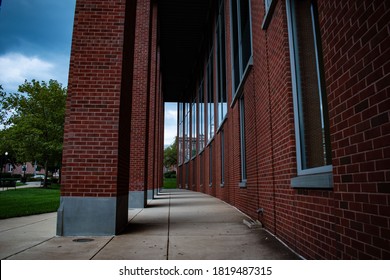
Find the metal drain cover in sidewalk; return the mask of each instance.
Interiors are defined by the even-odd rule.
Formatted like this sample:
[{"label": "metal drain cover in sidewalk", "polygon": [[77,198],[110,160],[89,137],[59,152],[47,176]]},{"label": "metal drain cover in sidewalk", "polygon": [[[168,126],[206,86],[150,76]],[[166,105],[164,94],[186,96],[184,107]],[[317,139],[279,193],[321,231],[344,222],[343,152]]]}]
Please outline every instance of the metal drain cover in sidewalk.
[{"label": "metal drain cover in sidewalk", "polygon": [[81,243],[94,241],[94,239],[88,238],[77,238],[79,239],[74,239],[73,242],[80,242]]}]

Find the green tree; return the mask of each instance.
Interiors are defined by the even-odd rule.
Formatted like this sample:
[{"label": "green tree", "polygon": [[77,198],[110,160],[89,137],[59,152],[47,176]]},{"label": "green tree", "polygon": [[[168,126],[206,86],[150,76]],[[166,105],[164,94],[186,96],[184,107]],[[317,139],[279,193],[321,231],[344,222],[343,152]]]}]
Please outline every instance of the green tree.
[{"label": "green tree", "polygon": [[164,166],[167,168],[177,165],[177,138],[176,138],[173,144],[164,149]]},{"label": "green tree", "polygon": [[14,154],[18,162],[36,162],[45,168],[45,172],[44,186],[46,186],[48,170],[55,166],[59,167],[61,161],[65,112],[66,88],[63,88],[61,84],[54,80],[50,80],[49,83],[32,80],[31,82],[25,81],[19,88],[19,92],[12,94],[5,98],[3,106],[10,114],[6,124],[8,125],[0,135],[6,147]]},{"label": "green tree", "polygon": [[3,89],[2,85],[0,85],[0,131],[4,125],[6,120],[6,116],[7,112],[3,104],[5,103],[6,99],[6,93]]}]

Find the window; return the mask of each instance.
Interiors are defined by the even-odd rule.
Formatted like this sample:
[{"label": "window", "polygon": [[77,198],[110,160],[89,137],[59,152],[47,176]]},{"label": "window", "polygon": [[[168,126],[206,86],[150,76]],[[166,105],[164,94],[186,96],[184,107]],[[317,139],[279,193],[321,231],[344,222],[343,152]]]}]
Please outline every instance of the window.
[{"label": "window", "polygon": [[264,0],[265,9],[266,13],[268,12],[273,1],[274,0]]},{"label": "window", "polygon": [[246,161],[246,155],[245,134],[245,113],[244,98],[242,95],[239,100],[240,118],[240,144],[241,164],[241,182],[240,186],[244,188],[246,180],[247,178]]},{"label": "window", "polygon": [[13,165],[11,164],[6,164],[6,172],[11,173],[13,172]]},{"label": "window", "polygon": [[277,1],[275,0],[264,0],[265,15],[264,18],[262,26],[262,29],[266,29],[268,26],[271,20],[272,15]]},{"label": "window", "polygon": [[[318,27],[318,22],[317,9],[313,0],[287,0],[287,10],[289,37],[294,107],[295,129],[297,147],[297,157],[298,175],[319,174],[317,173],[331,172],[332,168],[331,163],[331,154],[327,104],[325,88],[323,78],[323,71],[321,45],[320,35]],[[293,186],[297,186],[304,183],[298,179],[293,181]],[[315,185],[319,185],[315,181],[311,180]],[[327,187],[323,185],[320,187]]]},{"label": "window", "polygon": [[191,152],[191,156],[194,157],[196,156],[197,152],[197,119],[196,114],[197,116],[196,103],[196,98],[195,98],[192,104],[191,117],[192,128],[191,141],[191,145],[192,147]]},{"label": "window", "polygon": [[207,67],[207,103],[208,109],[207,113],[208,123],[208,142],[210,142],[214,136],[214,92],[213,67],[214,69],[213,56],[212,52],[211,50]]},{"label": "window", "polygon": [[199,86],[198,92],[199,112],[198,122],[199,132],[198,138],[199,148],[199,152],[200,154],[203,150],[205,146],[205,102],[203,86],[203,81],[202,81]]},{"label": "window", "polygon": [[216,26],[216,45],[217,81],[217,88],[218,110],[218,119],[217,117],[218,128],[222,123],[227,113],[227,107],[226,84],[226,66],[225,43],[225,26],[224,5],[224,1],[220,1],[219,12],[217,19]]},{"label": "window", "polygon": [[184,124],[183,119],[184,109],[184,104],[182,103],[178,103],[178,135],[179,133],[178,142],[178,165],[180,165],[183,163],[184,151]]},{"label": "window", "polygon": [[231,31],[232,43],[232,64],[233,94],[235,96],[239,90],[239,86],[244,78],[247,71],[249,65],[252,64],[252,44],[251,31],[250,8],[250,0],[231,0],[231,19],[232,25]]},{"label": "window", "polygon": [[191,141],[190,136],[190,103],[184,103],[185,109],[185,117],[184,115],[185,124],[184,131],[185,129],[184,140],[185,145],[184,150],[184,162],[185,162],[189,161],[190,157],[191,144],[190,141]]}]

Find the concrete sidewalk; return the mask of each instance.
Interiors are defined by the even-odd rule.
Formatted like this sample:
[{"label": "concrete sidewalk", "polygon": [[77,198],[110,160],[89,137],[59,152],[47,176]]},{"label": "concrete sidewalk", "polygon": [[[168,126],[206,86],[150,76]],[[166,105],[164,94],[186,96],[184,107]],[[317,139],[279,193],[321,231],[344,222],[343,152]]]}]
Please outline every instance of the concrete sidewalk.
[{"label": "concrete sidewalk", "polygon": [[116,236],[100,237],[61,237],[55,236],[56,222],[56,213],[51,213],[11,219],[0,220],[0,259],[55,260],[128,260],[132,259],[145,260],[189,260],[193,259],[202,260],[215,259],[219,260],[230,259],[264,259],[268,260],[281,259],[298,259],[298,257],[271,235],[259,227],[248,227],[242,220],[251,220],[235,208],[214,197],[200,193],[183,190],[164,190],[144,209],[129,209],[129,225],[124,233]]},{"label": "concrete sidewalk", "polygon": [[0,187],[0,191],[15,190],[15,189],[30,188],[37,188],[41,187],[41,182],[39,181],[34,181],[32,182],[26,182],[25,185],[13,187]]}]

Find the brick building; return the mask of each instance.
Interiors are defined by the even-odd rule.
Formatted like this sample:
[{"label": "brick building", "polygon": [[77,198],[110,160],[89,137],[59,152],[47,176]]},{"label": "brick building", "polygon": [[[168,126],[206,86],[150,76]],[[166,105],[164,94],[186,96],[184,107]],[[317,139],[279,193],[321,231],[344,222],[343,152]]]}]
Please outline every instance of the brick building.
[{"label": "brick building", "polygon": [[389,5],[388,1],[258,0],[231,0],[145,1],[115,0],[111,1],[77,0],[69,80],[63,163],[63,185],[60,208],[58,212],[58,235],[117,234],[127,225],[127,207],[143,207],[162,184],[163,114],[164,102],[178,102],[178,128],[179,146],[178,187],[204,192],[217,197],[236,207],[254,219],[261,221],[265,228],[302,256],[309,259],[390,259],[390,124],[389,120],[390,106],[390,44]]}]

